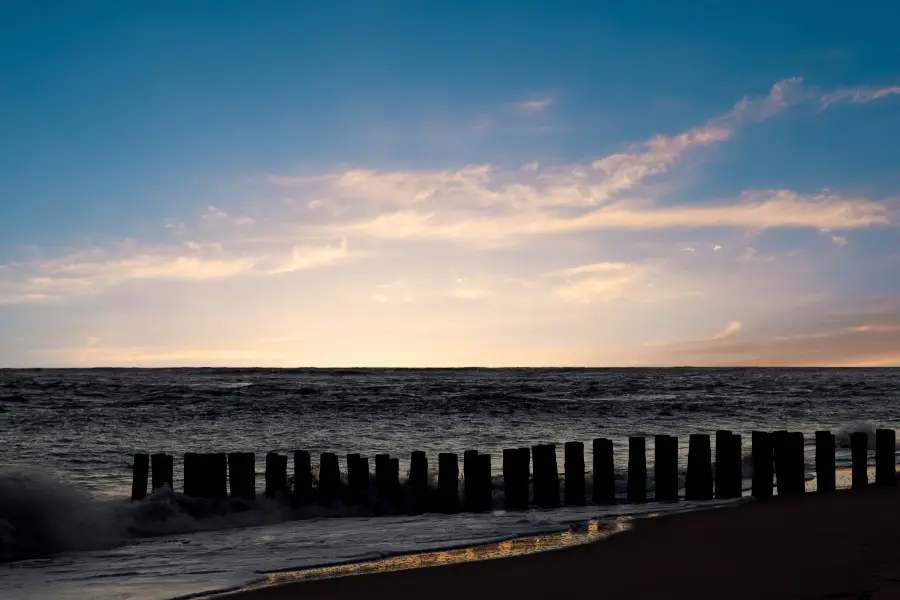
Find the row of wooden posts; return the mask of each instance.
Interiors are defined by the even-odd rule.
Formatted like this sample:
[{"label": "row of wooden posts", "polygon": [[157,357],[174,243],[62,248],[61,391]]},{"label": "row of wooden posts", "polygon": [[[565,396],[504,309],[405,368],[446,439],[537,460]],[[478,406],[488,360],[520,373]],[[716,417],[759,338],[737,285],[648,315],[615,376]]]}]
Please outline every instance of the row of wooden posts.
[{"label": "row of wooden posts", "polygon": [[[379,505],[393,507],[394,511],[427,512],[487,511],[492,509],[491,455],[466,450],[463,457],[464,501],[461,505],[458,490],[460,470],[457,453],[439,453],[436,489],[428,486],[428,464],[425,451],[412,452],[406,492],[400,482],[399,459],[385,454],[375,454],[374,490],[371,484],[368,458],[355,453],[346,455],[346,483],[342,480],[337,454],[321,453],[317,481],[313,477],[310,452],[295,451],[292,501],[296,505],[370,504],[373,495]],[[684,493],[685,500],[729,499],[742,496],[742,436],[724,430],[715,433],[716,461],[714,475],[709,434],[690,434]],[[504,508],[519,511],[533,504],[541,508],[560,507],[560,482],[554,444],[503,450]],[[185,453],[183,466],[184,494],[195,498],[256,500],[255,454],[251,453]],[[753,497],[771,498],[777,480],[778,495],[802,494],[805,490],[804,438],[802,432],[752,432]],[[677,437],[660,434],[654,438],[655,501],[678,501],[680,496]],[[170,454],[135,454],[132,500],[145,499],[149,482],[154,490],[173,483],[173,458]],[[604,505],[616,503],[613,443],[608,438],[593,439],[593,503]],[[584,445],[580,442],[565,443],[563,505],[586,505]],[[648,499],[645,437],[629,437],[626,501],[643,502]],[[835,436],[826,430],[815,433],[817,486],[819,493],[835,490]],[[887,429],[876,430],[876,485],[895,485],[895,431]],[[271,452],[266,455],[265,495],[273,499],[289,491],[288,456]],[[867,466],[868,435],[863,432],[851,434],[852,488],[868,485]]]}]

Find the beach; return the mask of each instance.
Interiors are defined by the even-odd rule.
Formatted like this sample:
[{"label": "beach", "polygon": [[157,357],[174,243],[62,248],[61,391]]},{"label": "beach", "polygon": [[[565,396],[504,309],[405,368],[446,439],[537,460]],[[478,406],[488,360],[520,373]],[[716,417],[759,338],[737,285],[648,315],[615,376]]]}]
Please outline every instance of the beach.
[{"label": "beach", "polygon": [[638,520],[632,530],[594,543],[536,554],[450,565],[276,585],[227,594],[228,600],[350,599],[372,597],[396,600],[483,598],[547,599],[569,594],[631,598],[715,599],[802,598],[900,598],[900,560],[896,559],[900,532],[900,490],[871,488],[863,491],[841,491],[826,495],[807,494],[800,497],[742,504],[732,507]]}]

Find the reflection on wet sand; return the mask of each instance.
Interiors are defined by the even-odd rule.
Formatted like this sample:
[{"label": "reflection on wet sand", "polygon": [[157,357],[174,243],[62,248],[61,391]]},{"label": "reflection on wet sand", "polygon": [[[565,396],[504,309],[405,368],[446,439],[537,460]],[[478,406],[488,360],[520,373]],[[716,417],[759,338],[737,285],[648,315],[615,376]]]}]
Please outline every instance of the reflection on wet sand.
[{"label": "reflection on wet sand", "polygon": [[367,562],[332,566],[268,574],[264,585],[280,584],[301,581],[436,566],[521,555],[582,544],[595,541],[626,530],[631,527],[631,517],[620,517],[614,520],[601,521],[593,520],[562,532],[532,536],[479,546],[431,552],[396,556]]}]

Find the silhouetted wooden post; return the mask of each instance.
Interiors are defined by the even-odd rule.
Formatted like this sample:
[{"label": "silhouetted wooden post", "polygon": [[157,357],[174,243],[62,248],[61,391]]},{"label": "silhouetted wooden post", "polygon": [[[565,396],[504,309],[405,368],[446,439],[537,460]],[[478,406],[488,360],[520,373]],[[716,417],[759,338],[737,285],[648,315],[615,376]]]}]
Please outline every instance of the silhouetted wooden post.
[{"label": "silhouetted wooden post", "polygon": [[186,452],[183,457],[183,495],[191,497],[200,497],[202,492],[202,484],[200,480],[202,468],[200,456],[196,453],[192,452]]},{"label": "silhouetted wooden post", "polygon": [[231,497],[249,501],[254,501],[256,497],[255,482],[255,455],[252,453],[240,453],[230,453],[227,457],[229,475],[230,493]]},{"label": "silhouetted wooden post", "polygon": [[773,472],[774,462],[772,433],[767,432],[754,431],[751,437],[753,468],[752,495],[758,499],[771,498],[773,494]]},{"label": "silhouetted wooden post", "polygon": [[459,511],[458,483],[459,472],[458,457],[456,453],[440,453],[438,459],[438,481],[437,496],[438,510],[445,513],[455,513]]},{"label": "silhouetted wooden post", "polygon": [[152,489],[155,490],[167,485],[170,489],[174,489],[173,480],[174,482],[173,471],[174,460],[172,454],[156,453],[151,456]]},{"label": "silhouetted wooden post", "polygon": [[379,499],[383,499],[389,495],[390,483],[390,454],[379,453],[375,455],[375,486],[376,494]]},{"label": "silhouetted wooden post", "polygon": [[209,455],[207,460],[210,468],[210,480],[209,498],[226,499],[228,496],[228,479],[227,456],[225,453],[215,453]]},{"label": "silhouetted wooden post", "polygon": [[876,429],[876,468],[875,483],[879,486],[893,486],[896,482],[895,454],[896,450],[896,435],[894,429]]},{"label": "silhouetted wooden post", "polygon": [[729,458],[732,464],[731,471],[733,475],[731,481],[732,487],[731,492],[731,496],[735,498],[740,498],[743,494],[743,466],[742,443],[742,436],[733,432],[730,438],[730,449]]},{"label": "silhouetted wooden post", "polygon": [[835,469],[835,437],[830,431],[815,431],[816,453],[816,471],[817,491],[820,493],[827,493],[835,491],[836,476]]},{"label": "silhouetted wooden post", "polygon": [[566,442],[564,448],[564,455],[565,459],[564,468],[565,485],[564,494],[564,503],[569,506],[581,506],[585,505],[585,479],[584,446],[582,442]]},{"label": "silhouetted wooden post", "polygon": [[788,444],[790,457],[791,494],[802,495],[805,491],[805,446],[803,432],[790,432],[788,435]]},{"label": "silhouetted wooden post", "polygon": [[559,478],[554,444],[535,445],[532,449],[534,475],[533,479],[535,502],[540,508],[555,508],[560,505],[559,494]]},{"label": "silhouetted wooden post", "polygon": [[[311,504],[314,497],[312,475],[311,457],[309,452],[304,450],[295,450],[293,454],[294,464],[294,479],[293,500],[294,506],[302,506]],[[267,468],[268,466],[268,456],[267,458]]]},{"label": "silhouetted wooden post", "polygon": [[790,466],[788,446],[788,432],[783,430],[778,430],[773,433],[773,448],[774,466],[777,492],[779,496],[790,495],[791,491],[790,480]]},{"label": "silhouetted wooden post", "polygon": [[410,465],[409,484],[411,495],[411,511],[415,514],[420,514],[424,512],[428,509],[428,465],[425,451],[414,451],[411,455]]},{"label": "silhouetted wooden post", "polygon": [[627,485],[627,498],[629,502],[646,502],[646,441],[644,437],[632,436],[629,440],[628,476]]},{"label": "silhouetted wooden post", "polygon": [[868,484],[867,463],[868,460],[867,455],[868,435],[864,432],[853,432],[850,437],[851,441],[852,475],[852,489],[862,489],[866,488]]},{"label": "silhouetted wooden post", "polygon": [[131,501],[142,500],[147,496],[147,491],[149,476],[150,462],[150,458],[149,454],[143,453],[137,453],[134,455],[133,470],[133,477],[131,497]]},{"label": "silhouetted wooden post", "polygon": [[714,497],[717,499],[727,499],[733,497],[735,473],[733,472],[734,468],[734,463],[732,459],[733,445],[731,438],[733,434],[729,431],[725,430],[716,431],[715,438],[716,453],[715,470],[715,492]]},{"label": "silhouetted wooden post", "polygon": [[518,503],[518,498],[520,498],[520,482],[518,478],[520,473],[518,465],[519,455],[517,449],[504,449],[502,457],[503,484],[504,494],[504,508],[509,511],[522,508]]},{"label": "silhouetted wooden post", "polygon": [[475,450],[464,450],[463,467],[463,471],[465,503],[465,511],[476,511],[478,502],[477,497],[477,491],[478,469],[477,460],[478,452]]},{"label": "silhouetted wooden post", "polygon": [[349,504],[362,504],[363,495],[361,492],[361,473],[359,461],[361,457],[359,453],[349,453],[345,456],[347,467],[347,500]]},{"label": "silhouetted wooden post", "polygon": [[341,484],[339,462],[337,455],[330,452],[320,453],[319,475],[318,482],[318,497],[321,504],[328,507],[333,506],[335,500],[339,497]]},{"label": "silhouetted wooden post", "polygon": [[519,498],[520,504],[523,509],[527,509],[529,505],[531,470],[531,449],[528,447],[522,447],[517,449],[518,454],[517,465],[518,473],[517,477],[520,483]]},{"label": "silhouetted wooden post", "polygon": [[685,499],[693,501],[711,500],[713,496],[713,484],[710,436],[705,434],[690,434],[689,441],[688,468],[686,475],[686,488]]},{"label": "silhouetted wooden post", "polygon": [[665,435],[656,435],[654,441],[654,465],[655,497],[656,501],[678,501],[678,453],[677,437]]},{"label": "silhouetted wooden post", "polygon": [[492,480],[491,457],[489,454],[483,454],[479,453],[476,458],[477,471],[476,504],[476,510],[481,511],[488,511],[492,510],[493,499],[492,496]]},{"label": "silhouetted wooden post", "polygon": [[389,461],[389,487],[388,494],[393,512],[399,512],[406,509],[402,505],[402,498],[400,484],[400,478],[399,459],[392,457]]},{"label": "silhouetted wooden post", "polygon": [[596,504],[604,505],[615,504],[615,490],[614,452],[612,440],[604,438],[597,438],[592,441],[593,459],[593,468],[592,472],[593,486],[592,500]]},{"label": "silhouetted wooden post", "polygon": [[265,495],[269,498],[274,498],[286,488],[287,482],[287,457],[278,454],[274,452],[269,452],[266,456],[265,485]]}]

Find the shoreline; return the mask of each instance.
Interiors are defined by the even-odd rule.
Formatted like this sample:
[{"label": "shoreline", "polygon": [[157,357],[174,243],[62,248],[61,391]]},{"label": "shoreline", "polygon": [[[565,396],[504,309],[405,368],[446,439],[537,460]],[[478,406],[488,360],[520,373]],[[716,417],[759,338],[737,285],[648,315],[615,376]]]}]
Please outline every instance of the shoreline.
[{"label": "shoreline", "polygon": [[429,599],[510,595],[520,598],[544,598],[557,595],[566,586],[637,598],[900,598],[900,564],[892,561],[900,531],[900,488],[872,489],[861,491],[840,491],[825,495],[811,494],[762,502],[743,502],[714,509],[634,519],[626,535],[605,535],[594,541],[542,551],[449,563],[415,561],[401,569],[367,571],[357,562],[343,576],[307,577],[288,582],[268,577],[268,584],[207,596],[232,600],[286,600],[296,598],[351,599],[381,591],[395,600],[420,599],[427,588]]}]

